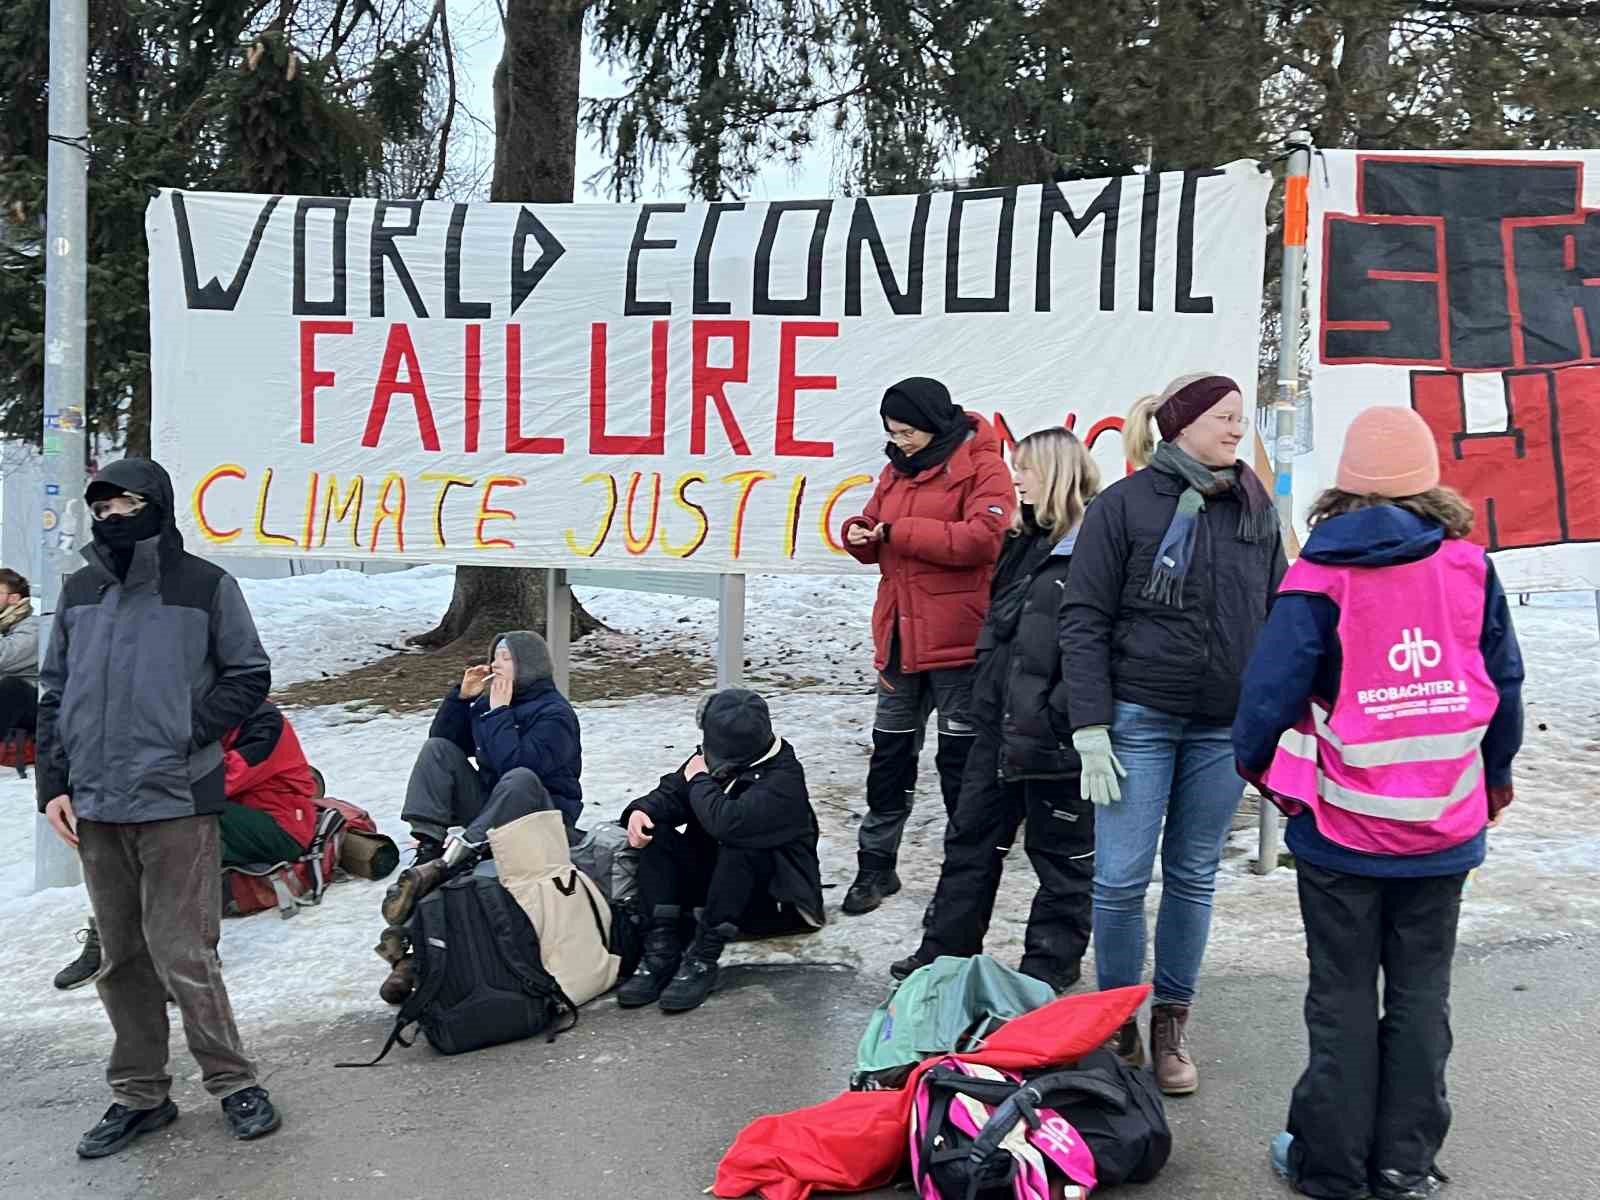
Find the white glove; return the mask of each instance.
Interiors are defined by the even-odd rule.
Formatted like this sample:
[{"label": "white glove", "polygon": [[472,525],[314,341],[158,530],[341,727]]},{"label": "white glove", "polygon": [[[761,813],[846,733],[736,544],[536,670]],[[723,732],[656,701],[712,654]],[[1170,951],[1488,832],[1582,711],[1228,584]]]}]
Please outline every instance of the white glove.
[{"label": "white glove", "polygon": [[1077,729],[1072,736],[1072,742],[1081,760],[1081,796],[1099,807],[1107,806],[1122,799],[1118,780],[1127,778],[1127,773],[1113,753],[1108,726],[1098,725]]}]

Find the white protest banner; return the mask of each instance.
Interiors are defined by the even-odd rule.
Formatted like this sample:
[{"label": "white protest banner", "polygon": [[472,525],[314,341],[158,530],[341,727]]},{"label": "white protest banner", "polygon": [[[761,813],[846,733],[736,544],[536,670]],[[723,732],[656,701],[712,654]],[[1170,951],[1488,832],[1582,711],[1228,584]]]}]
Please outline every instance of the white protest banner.
[{"label": "white protest banner", "polygon": [[1242,162],[1212,171],[913,196],[764,203],[609,205],[459,204],[162,192],[148,207],[155,451],[178,480],[184,530],[206,551],[552,566],[615,565],[721,572],[842,570],[852,565],[837,543],[841,521],[861,509],[884,462],[878,406],[885,387],[908,375],[932,376],[1010,439],[1065,420],[1091,442],[1109,478],[1122,469],[1118,417],[1135,398],[1187,370],[1232,373],[1253,402],[1268,177]]},{"label": "white protest banner", "polygon": [[1313,332],[1314,451],[1296,462],[1296,508],[1302,514],[1319,489],[1332,484],[1345,431],[1357,412],[1376,404],[1411,406],[1429,422],[1441,451],[1442,481],[1470,498],[1478,515],[1474,538],[1495,553],[1496,567],[1509,591],[1600,588],[1600,286],[1600,152],[1401,153],[1318,150],[1312,165],[1308,260]]}]

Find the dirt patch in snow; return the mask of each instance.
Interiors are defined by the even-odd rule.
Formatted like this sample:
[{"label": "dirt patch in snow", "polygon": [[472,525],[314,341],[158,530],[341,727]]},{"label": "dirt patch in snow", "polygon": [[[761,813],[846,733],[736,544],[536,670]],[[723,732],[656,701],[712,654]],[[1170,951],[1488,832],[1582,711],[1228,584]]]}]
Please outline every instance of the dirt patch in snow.
[{"label": "dirt patch in snow", "polygon": [[[294,684],[273,694],[280,706],[367,705],[398,714],[434,709],[452,685],[458,683],[466,666],[483,661],[482,641],[472,636],[437,650],[395,649],[388,656],[359,667]],[[605,631],[581,639],[573,647],[570,698],[577,703],[709,690],[714,684],[714,664],[706,657],[669,650],[644,650],[634,636]]]}]

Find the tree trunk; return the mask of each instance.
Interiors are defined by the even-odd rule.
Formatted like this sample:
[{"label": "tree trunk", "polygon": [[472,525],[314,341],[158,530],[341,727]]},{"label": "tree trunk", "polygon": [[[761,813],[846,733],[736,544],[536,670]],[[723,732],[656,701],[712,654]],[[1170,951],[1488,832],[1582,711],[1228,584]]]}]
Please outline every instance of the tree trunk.
[{"label": "tree trunk", "polygon": [[[584,15],[590,0],[509,0],[505,10],[503,55],[493,77],[497,148],[490,197],[492,201],[546,203],[571,202],[575,183],[578,102]],[[543,629],[546,614],[545,573],[541,569],[458,565],[450,607],[435,629],[408,640],[427,649],[443,646],[470,634],[486,639],[505,629]],[[576,639],[602,626],[575,602],[573,606],[572,638]]]}]

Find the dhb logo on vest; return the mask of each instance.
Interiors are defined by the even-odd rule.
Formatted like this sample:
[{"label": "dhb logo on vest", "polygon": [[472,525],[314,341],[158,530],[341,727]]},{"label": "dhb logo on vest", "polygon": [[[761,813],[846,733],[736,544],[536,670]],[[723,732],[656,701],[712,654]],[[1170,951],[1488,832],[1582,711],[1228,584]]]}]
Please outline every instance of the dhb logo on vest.
[{"label": "dhb logo on vest", "polygon": [[1441,648],[1438,642],[1423,637],[1420,627],[1403,630],[1400,641],[1390,647],[1387,657],[1388,664],[1395,672],[1412,674],[1414,678],[1420,678],[1423,670],[1437,667],[1441,660]]}]

